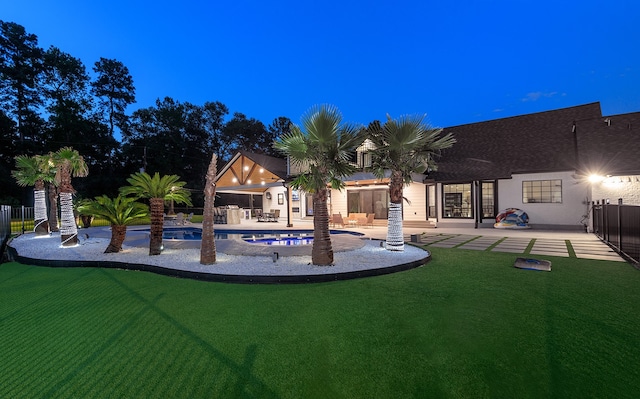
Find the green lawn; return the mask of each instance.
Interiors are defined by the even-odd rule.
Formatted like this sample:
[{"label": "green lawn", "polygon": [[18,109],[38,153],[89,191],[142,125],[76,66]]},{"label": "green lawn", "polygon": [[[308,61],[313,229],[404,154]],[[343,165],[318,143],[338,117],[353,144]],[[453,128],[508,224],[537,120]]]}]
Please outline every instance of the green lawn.
[{"label": "green lawn", "polygon": [[443,397],[478,398],[636,398],[640,396],[640,272],[625,263],[546,257],[554,263],[552,273],[519,270],[511,267],[516,256],[511,254],[432,248],[433,260],[424,267],[392,275],[342,282],[301,285],[236,285],[176,279],[142,272],[95,269],[55,269],[7,263],[0,266],[0,398],[174,398],[251,397],[266,398],[434,398]]}]

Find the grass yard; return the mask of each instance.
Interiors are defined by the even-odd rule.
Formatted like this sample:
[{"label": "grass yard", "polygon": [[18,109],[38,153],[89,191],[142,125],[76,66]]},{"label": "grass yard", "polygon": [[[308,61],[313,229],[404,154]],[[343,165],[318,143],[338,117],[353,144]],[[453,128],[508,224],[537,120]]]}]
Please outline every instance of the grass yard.
[{"label": "grass yard", "polygon": [[304,285],[237,285],[176,279],[142,272],[95,269],[55,269],[8,263],[0,265],[0,398],[207,398],[220,397],[297,398],[547,398],[640,398],[640,272],[625,263],[546,257],[553,262],[553,273],[512,269],[515,256],[511,254],[432,248],[433,260],[424,267],[392,275],[341,282]]}]

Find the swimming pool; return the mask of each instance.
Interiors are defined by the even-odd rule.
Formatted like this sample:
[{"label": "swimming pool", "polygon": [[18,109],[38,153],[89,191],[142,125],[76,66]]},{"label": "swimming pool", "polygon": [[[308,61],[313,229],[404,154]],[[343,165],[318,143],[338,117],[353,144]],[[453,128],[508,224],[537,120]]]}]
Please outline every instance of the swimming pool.
[{"label": "swimming pool", "polygon": [[[313,230],[220,230],[215,229],[214,239],[218,240],[233,239],[241,239],[248,243],[255,244],[282,246],[289,246],[308,245],[313,243]],[[178,227],[176,228],[163,228],[163,239],[172,240],[202,240],[202,229],[195,227]],[[363,233],[337,230],[329,230],[332,235],[346,234],[357,236],[363,236]],[[143,231],[149,231],[148,228]]]}]

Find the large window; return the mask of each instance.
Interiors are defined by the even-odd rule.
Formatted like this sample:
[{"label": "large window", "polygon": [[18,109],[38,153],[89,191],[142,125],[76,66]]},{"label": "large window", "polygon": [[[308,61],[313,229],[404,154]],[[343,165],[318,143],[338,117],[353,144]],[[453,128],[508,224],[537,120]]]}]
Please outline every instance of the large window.
[{"label": "large window", "polygon": [[482,200],[482,218],[493,218],[496,216],[495,195],[495,182],[482,182],[481,190]]},{"label": "large window", "polygon": [[472,204],[473,204],[471,189],[471,183],[464,183],[460,184],[443,184],[443,218],[473,218]]},{"label": "large window", "polygon": [[562,203],[562,181],[558,179],[556,180],[545,180],[523,181],[522,186],[522,203]]}]

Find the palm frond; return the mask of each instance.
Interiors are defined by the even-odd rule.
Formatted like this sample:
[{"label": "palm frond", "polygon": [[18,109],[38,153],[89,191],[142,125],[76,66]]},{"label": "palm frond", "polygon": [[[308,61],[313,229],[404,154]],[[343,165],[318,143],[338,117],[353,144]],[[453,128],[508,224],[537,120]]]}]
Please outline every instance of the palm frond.
[{"label": "palm frond", "polygon": [[152,176],[145,172],[138,172],[131,175],[127,180],[129,186],[120,187],[120,192],[124,195],[132,196],[135,198],[161,198],[165,200],[173,200],[174,202],[181,203],[191,206],[190,191],[185,188],[186,182],[180,181],[180,177],[176,175],[166,175],[162,176],[157,172]]},{"label": "palm frond", "polygon": [[78,211],[83,214],[92,215],[103,218],[113,225],[127,225],[142,220],[148,216],[150,208],[146,205],[136,201],[134,197],[126,197],[122,194],[113,199],[105,195],[97,197],[93,200],[84,200],[78,207]]}]

